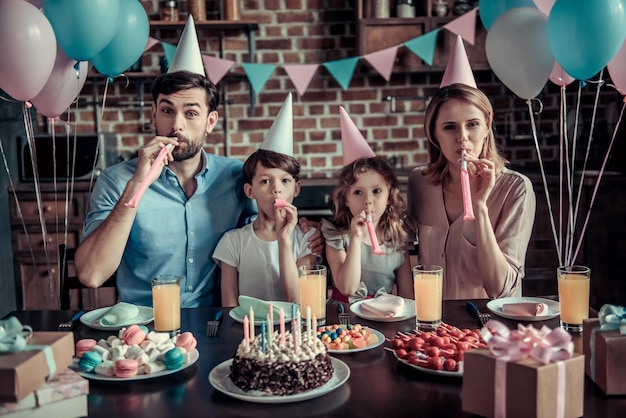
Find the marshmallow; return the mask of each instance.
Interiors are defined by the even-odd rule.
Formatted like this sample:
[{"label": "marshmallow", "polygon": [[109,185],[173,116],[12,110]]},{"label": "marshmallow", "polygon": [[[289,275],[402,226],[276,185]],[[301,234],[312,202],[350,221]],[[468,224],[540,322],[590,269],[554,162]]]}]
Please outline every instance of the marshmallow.
[{"label": "marshmallow", "polygon": [[146,374],[149,374],[162,371],[166,369],[165,363],[161,362],[152,362],[144,365],[144,369]]}]

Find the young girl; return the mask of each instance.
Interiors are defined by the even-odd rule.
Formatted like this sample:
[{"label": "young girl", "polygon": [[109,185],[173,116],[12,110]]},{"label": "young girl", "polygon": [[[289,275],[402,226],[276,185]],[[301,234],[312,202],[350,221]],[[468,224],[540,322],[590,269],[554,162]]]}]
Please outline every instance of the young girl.
[{"label": "young girl", "polygon": [[[322,232],[326,240],[326,256],[334,280],[333,299],[340,301],[345,301],[374,296],[378,293],[396,293],[400,296],[413,299],[413,294],[410,262],[407,249],[408,235],[404,227],[405,203],[400,193],[398,181],[392,169],[384,159],[374,156],[368,146],[366,150],[367,158],[359,158],[351,162],[346,161],[347,150],[355,148],[346,145],[346,141],[357,139],[368,145],[357,130],[353,130],[350,137],[342,127],[342,142],[344,146],[344,167],[340,173],[338,184],[334,190],[331,199],[332,216],[330,220],[322,220]],[[369,214],[376,232],[376,239],[385,255],[374,255],[373,246],[369,236],[366,219]],[[353,124],[342,108],[342,124]]]}]

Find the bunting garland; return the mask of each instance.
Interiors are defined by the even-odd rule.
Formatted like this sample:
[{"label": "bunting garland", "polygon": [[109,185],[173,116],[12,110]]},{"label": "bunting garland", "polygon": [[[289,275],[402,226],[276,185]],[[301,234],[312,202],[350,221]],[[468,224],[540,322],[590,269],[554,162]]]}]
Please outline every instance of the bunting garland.
[{"label": "bunting garland", "polygon": [[[432,66],[438,33],[443,29],[460,36],[472,46],[475,42],[475,33],[477,13],[477,7],[470,11],[452,20],[442,27],[438,28],[402,43],[382,50],[369,53],[365,55],[326,62],[321,64],[281,65],[300,95],[304,95],[318,67],[323,66],[344,90],[348,89],[359,61],[362,58],[387,81],[390,80],[398,49],[404,46],[426,63]],[[247,63],[241,63],[253,91],[258,95],[277,66],[269,64]],[[237,62],[203,54],[203,63],[209,79],[217,85],[221,80]],[[160,42],[166,58],[170,63],[177,46],[149,37],[144,53]]]}]

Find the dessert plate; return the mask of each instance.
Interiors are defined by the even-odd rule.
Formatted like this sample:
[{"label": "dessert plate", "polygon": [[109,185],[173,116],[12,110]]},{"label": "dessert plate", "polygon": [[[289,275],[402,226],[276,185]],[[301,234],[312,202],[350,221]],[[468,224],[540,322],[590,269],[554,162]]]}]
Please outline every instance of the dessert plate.
[{"label": "dessert plate", "polygon": [[80,372],[80,375],[90,380],[108,382],[127,382],[151,379],[162,377],[177,373],[193,365],[199,359],[199,353],[197,349],[192,350],[194,351],[190,351],[190,361],[178,369],[170,370],[167,369],[162,371],[149,374],[138,374],[130,378],[125,378],[105,376],[94,373],[81,372],[77,363],[72,364],[72,368]]},{"label": "dessert plate", "polygon": [[209,380],[215,389],[229,396],[242,400],[250,402],[271,404],[276,403],[286,403],[297,402],[315,398],[322,396],[336,389],[346,382],[350,375],[350,369],[345,363],[331,356],[332,363],[334,370],[333,375],[329,381],[323,385],[315,389],[306,392],[291,395],[279,396],[265,395],[261,394],[257,395],[251,395],[236,386],[229,377],[232,359],[224,361],[211,370],[209,376]]},{"label": "dessert plate", "polygon": [[406,360],[400,358],[396,355],[395,350],[392,350],[394,355],[399,362],[409,367],[417,370],[424,373],[434,375],[446,377],[463,377],[463,364],[462,361],[459,365],[459,371],[447,371],[441,370],[441,371],[419,366],[412,364]]},{"label": "dessert plate", "polygon": [[371,321],[386,322],[397,322],[406,320],[412,318],[416,316],[415,308],[415,304],[414,300],[408,299],[404,299],[403,311],[398,315],[391,317],[381,317],[377,316],[364,312],[360,308],[360,306],[365,300],[358,301],[350,305],[350,310],[356,315],[361,318],[366,319]]},{"label": "dessert plate", "polygon": [[[292,302],[271,301],[272,307],[278,309],[283,308],[284,312],[285,321],[291,321],[292,317],[291,312]],[[229,315],[231,318],[238,322],[243,323],[244,317],[249,313],[242,308],[238,306],[230,310]],[[274,326],[279,325],[279,317],[276,315],[274,315]],[[260,326],[262,322],[266,321],[255,319],[254,326]],[[297,305],[295,309],[300,309]]]},{"label": "dessert plate", "polygon": [[[556,317],[560,315],[559,302],[554,300],[532,297],[511,297],[507,298],[495,299],[488,302],[486,306],[493,313],[504,318],[522,321],[545,321]],[[539,303],[545,303],[548,307],[548,311],[546,315],[534,316],[513,314],[503,311],[501,307],[505,304],[518,303],[524,303],[522,302]]]},{"label": "dessert plate", "polygon": [[326,350],[330,353],[339,354],[348,354],[365,351],[378,347],[385,342],[385,336],[379,331],[368,327],[370,330],[372,335],[376,335],[378,339],[376,343],[360,348],[346,349],[342,350],[336,349],[330,349]]},{"label": "dessert plate", "polygon": [[86,313],[82,316],[80,318],[81,323],[91,328],[98,330],[105,330],[107,331],[118,330],[126,326],[134,324],[143,325],[150,323],[154,320],[153,309],[152,307],[141,306],[137,306],[139,310],[138,315],[124,323],[113,326],[103,326],[97,321],[112,307],[105,307],[96,309]]}]

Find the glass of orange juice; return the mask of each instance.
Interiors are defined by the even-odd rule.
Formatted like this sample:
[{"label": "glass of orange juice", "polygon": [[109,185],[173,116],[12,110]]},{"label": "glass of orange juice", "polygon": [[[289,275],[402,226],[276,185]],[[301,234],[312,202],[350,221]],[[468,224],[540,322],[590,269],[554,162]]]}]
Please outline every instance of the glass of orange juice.
[{"label": "glass of orange juice", "polygon": [[307,307],[310,308],[311,315],[316,317],[318,325],[324,325],[326,316],[327,273],[326,266],[321,265],[298,266],[299,278],[299,293],[301,314],[303,319],[307,319]]},{"label": "glass of orange juice", "polygon": [[573,265],[575,266],[559,267],[557,271],[558,275],[558,286],[560,313],[560,323],[561,327],[569,332],[576,333],[582,332],[582,328],[583,320],[588,318],[589,310],[590,284],[590,270],[587,266]]},{"label": "glass of orange juice", "polygon": [[152,278],[152,291],[154,318],[154,330],[160,332],[167,332],[172,336],[180,333],[180,316],[181,312],[180,303],[180,277],[173,275],[160,275]]},{"label": "glass of orange juice", "polygon": [[442,295],[443,267],[436,265],[418,265],[413,268],[413,273],[414,293],[416,309],[416,327],[420,330],[433,330],[439,327],[442,317]]}]

